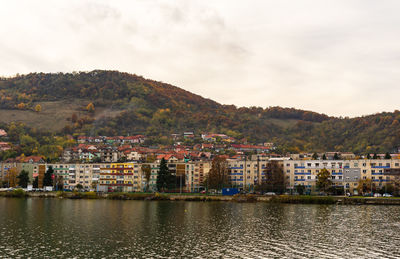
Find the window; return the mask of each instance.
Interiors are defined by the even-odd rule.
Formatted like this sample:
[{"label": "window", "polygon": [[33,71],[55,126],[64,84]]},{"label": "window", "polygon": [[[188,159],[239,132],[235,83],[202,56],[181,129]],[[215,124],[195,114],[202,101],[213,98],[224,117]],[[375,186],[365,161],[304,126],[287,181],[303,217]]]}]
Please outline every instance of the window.
[{"label": "window", "polygon": [[307,179],[311,179],[311,176],[308,176]]}]

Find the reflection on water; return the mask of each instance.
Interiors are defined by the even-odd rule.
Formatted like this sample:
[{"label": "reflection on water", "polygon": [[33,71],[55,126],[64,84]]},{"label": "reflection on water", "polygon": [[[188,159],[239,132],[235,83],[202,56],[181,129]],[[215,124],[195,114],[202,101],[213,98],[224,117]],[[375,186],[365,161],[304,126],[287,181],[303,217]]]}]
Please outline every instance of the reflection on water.
[{"label": "reflection on water", "polygon": [[253,258],[257,257],[332,258],[343,258],[378,257],[395,258],[400,255],[400,207],[390,206],[297,205],[283,205],[258,203],[248,204],[217,202],[170,202],[140,201],[76,200],[40,199],[22,199],[0,198],[0,256],[13,257],[78,257],[82,258],[97,257],[238,257]]}]

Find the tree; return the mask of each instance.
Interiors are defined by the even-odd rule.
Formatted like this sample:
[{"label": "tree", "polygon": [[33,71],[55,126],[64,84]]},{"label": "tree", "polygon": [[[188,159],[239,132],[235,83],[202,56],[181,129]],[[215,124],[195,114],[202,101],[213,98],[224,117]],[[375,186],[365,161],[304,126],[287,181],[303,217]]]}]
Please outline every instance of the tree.
[{"label": "tree", "polygon": [[335,152],[333,160],[334,159],[335,160],[339,160],[340,158],[340,156],[336,153]]},{"label": "tree", "polygon": [[93,112],[95,111],[95,108],[93,103],[92,102],[88,104],[86,108],[87,111],[92,113]]},{"label": "tree", "polygon": [[37,104],[35,107],[35,111],[37,112],[41,112],[42,108],[40,104]]},{"label": "tree", "polygon": [[295,187],[297,192],[299,195],[303,195],[305,190],[305,186],[303,185],[296,185],[296,187]]},{"label": "tree", "polygon": [[391,159],[391,157],[389,153],[387,151],[384,158],[385,159]]},{"label": "tree", "polygon": [[71,117],[71,121],[72,123],[76,123],[78,119],[78,117],[76,113],[73,113]]},{"label": "tree", "polygon": [[27,188],[27,184],[28,185],[30,181],[29,179],[29,175],[27,171],[24,170],[23,169],[17,177],[19,179],[18,181],[18,185],[23,188]]},{"label": "tree", "polygon": [[209,188],[214,189],[221,189],[225,186],[229,184],[228,167],[228,165],[226,159],[220,156],[215,156],[213,160],[212,161],[212,165],[210,170],[207,176],[207,183]]},{"label": "tree", "polygon": [[313,161],[314,160],[317,160],[318,158],[318,154],[316,153],[315,152],[312,156]]},{"label": "tree", "polygon": [[369,153],[368,152],[367,157],[368,160],[372,158],[371,157]]},{"label": "tree", "polygon": [[374,153],[373,158],[374,159],[378,159],[378,157],[376,153]]},{"label": "tree", "polygon": [[322,160],[327,160],[327,158],[325,154],[323,154]]},{"label": "tree", "polygon": [[9,169],[6,174],[6,177],[4,178],[8,185],[8,187],[15,187],[17,184],[17,175],[18,177],[17,168],[15,167],[13,167]]},{"label": "tree", "polygon": [[156,183],[158,191],[164,192],[170,190],[174,187],[175,187],[175,177],[173,176],[168,168],[166,160],[163,158],[160,163],[160,167]]},{"label": "tree", "polygon": [[265,169],[264,168],[265,175],[265,179],[263,182],[266,186],[265,185],[266,189],[264,191],[283,193],[284,192],[286,188],[285,181],[285,177],[283,168],[283,164],[273,160],[268,162]]},{"label": "tree", "polygon": [[53,177],[54,171],[51,165],[46,172],[45,171],[43,182],[43,186],[53,186]]},{"label": "tree", "polygon": [[142,165],[141,169],[143,174],[144,174],[146,181],[146,191],[149,191],[149,187],[151,174],[151,169],[150,165],[146,164],[142,164]]},{"label": "tree", "polygon": [[317,178],[316,185],[319,190],[325,193],[327,193],[330,189],[332,186],[331,176],[329,171],[325,168],[324,168],[317,174]]},{"label": "tree", "polygon": [[33,188],[39,188],[38,176],[37,175],[34,179],[32,186],[33,184]]},{"label": "tree", "polygon": [[19,103],[17,106],[17,108],[21,110],[25,108],[26,105],[23,103]]},{"label": "tree", "polygon": [[357,189],[360,194],[370,193],[374,191],[375,190],[375,186],[370,178],[365,178],[367,179],[360,179],[358,183]]},{"label": "tree", "polygon": [[76,188],[80,191],[84,188],[82,184],[80,184],[80,183],[76,185]]}]

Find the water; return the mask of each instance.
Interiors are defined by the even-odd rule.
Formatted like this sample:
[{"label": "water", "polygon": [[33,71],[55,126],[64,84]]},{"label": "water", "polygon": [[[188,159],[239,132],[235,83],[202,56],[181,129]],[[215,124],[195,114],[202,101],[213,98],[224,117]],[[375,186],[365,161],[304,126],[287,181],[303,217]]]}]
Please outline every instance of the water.
[{"label": "water", "polygon": [[295,205],[277,205],[260,203],[244,204],[221,202],[177,202],[88,200],[24,199],[0,198],[0,257],[25,258],[29,257],[108,258],[126,257],[131,258],[174,258],[179,257],[276,258],[396,258],[400,257],[400,207],[392,206]]}]

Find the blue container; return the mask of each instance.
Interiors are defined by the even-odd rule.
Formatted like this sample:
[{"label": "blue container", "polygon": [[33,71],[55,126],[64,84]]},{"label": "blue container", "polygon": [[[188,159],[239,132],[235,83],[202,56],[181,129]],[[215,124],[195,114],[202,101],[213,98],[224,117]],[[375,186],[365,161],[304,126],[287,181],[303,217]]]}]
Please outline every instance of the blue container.
[{"label": "blue container", "polygon": [[234,195],[239,193],[239,192],[238,188],[223,188],[222,191],[222,195]]}]

